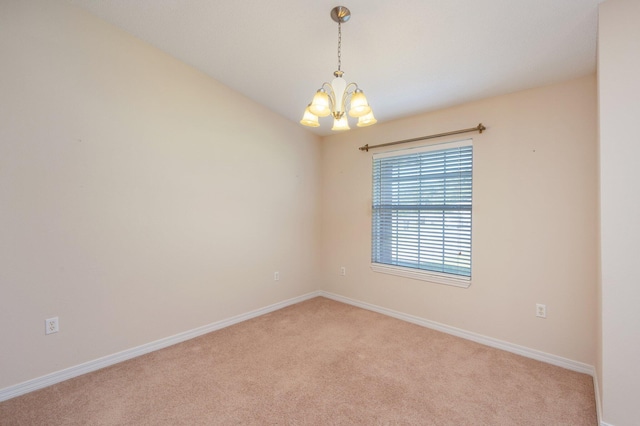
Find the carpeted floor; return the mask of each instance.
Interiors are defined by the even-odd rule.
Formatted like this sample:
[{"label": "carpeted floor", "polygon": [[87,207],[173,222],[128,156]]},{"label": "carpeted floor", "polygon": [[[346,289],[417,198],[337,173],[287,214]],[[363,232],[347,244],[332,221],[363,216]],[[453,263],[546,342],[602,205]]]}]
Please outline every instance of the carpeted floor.
[{"label": "carpeted floor", "polygon": [[239,424],[286,425],[597,425],[592,377],[448,335],[355,307],[319,297],[200,337],[186,342],[0,403],[0,425],[234,425]]}]

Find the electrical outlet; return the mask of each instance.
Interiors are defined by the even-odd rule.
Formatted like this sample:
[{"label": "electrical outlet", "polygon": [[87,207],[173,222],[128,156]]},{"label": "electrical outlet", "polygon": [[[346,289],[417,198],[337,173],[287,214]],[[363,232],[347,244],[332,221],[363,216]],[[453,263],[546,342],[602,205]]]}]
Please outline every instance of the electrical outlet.
[{"label": "electrical outlet", "polygon": [[346,274],[346,266],[345,268],[344,266],[340,268],[340,274],[341,276],[345,276]]},{"label": "electrical outlet", "polygon": [[59,331],[59,322],[58,317],[53,317],[55,318],[46,319],[45,322],[45,334],[49,334],[56,333]]},{"label": "electrical outlet", "polygon": [[536,304],[536,316],[542,318],[546,318],[547,313],[546,312],[546,305],[542,304]]},{"label": "electrical outlet", "polygon": [[280,276],[279,272],[274,272],[274,281],[278,281],[280,280]]}]

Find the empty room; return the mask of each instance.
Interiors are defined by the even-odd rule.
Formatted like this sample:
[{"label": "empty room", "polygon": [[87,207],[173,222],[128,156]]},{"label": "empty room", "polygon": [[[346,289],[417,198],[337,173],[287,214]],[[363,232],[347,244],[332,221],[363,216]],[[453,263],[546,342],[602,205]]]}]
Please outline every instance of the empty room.
[{"label": "empty room", "polygon": [[623,426],[640,424],[640,271],[635,265],[635,237],[640,238],[640,181],[634,155],[640,152],[635,126],[640,118],[640,2],[636,0],[447,1],[249,2],[142,0],[0,0],[0,425],[218,425],[241,424],[318,425],[576,425]]}]

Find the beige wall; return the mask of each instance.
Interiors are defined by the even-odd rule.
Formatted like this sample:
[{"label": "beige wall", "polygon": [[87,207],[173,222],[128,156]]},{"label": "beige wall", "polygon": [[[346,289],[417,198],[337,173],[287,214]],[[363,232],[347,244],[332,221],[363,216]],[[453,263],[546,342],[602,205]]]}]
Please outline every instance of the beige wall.
[{"label": "beige wall", "polygon": [[638,173],[639,169],[640,143],[637,133],[640,114],[640,3],[636,0],[608,0],[600,6],[598,75],[599,79],[600,130],[600,160],[602,312],[602,384],[603,420],[612,425],[620,426],[638,424],[640,417],[640,368],[638,364],[640,357],[640,270],[638,266],[638,241],[640,237],[640,194]]},{"label": "beige wall", "polygon": [[[316,276],[319,173],[319,138],[129,35],[63,2],[9,0],[0,2],[0,340],[0,389],[17,383],[310,292],[319,286]],[[44,319],[59,315],[60,333],[44,336]],[[279,282],[272,281],[275,270],[282,274]]]},{"label": "beige wall", "polygon": [[[596,352],[597,174],[597,122],[596,77],[592,75],[564,83],[503,96],[325,138],[322,145],[322,241],[324,289],[345,296],[591,365],[595,364]],[[372,272],[370,266],[371,153],[360,152],[357,148],[367,143],[371,145],[474,126],[481,122],[489,128],[485,133],[453,136],[436,142],[472,137],[474,142],[474,189],[472,285],[465,289]],[[547,304],[548,319],[535,318],[535,303]],[[340,266],[347,267],[347,276],[339,276]]]}]

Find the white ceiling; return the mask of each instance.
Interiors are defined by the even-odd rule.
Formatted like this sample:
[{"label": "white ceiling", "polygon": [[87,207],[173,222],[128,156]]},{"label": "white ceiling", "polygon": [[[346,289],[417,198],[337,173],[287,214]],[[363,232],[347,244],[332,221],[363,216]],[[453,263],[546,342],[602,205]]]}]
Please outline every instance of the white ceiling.
[{"label": "white ceiling", "polygon": [[[582,76],[596,71],[597,6],[604,0],[342,0],[280,0],[270,1],[248,0],[68,0],[166,52],[296,123],[315,92],[323,82],[330,81],[337,66],[337,25],[328,15],[334,6],[343,5],[351,9],[351,19],[342,26],[342,69],[348,82],[354,81],[363,89],[379,122]],[[322,135],[331,134],[329,118],[320,118],[322,126],[309,130]]]}]

